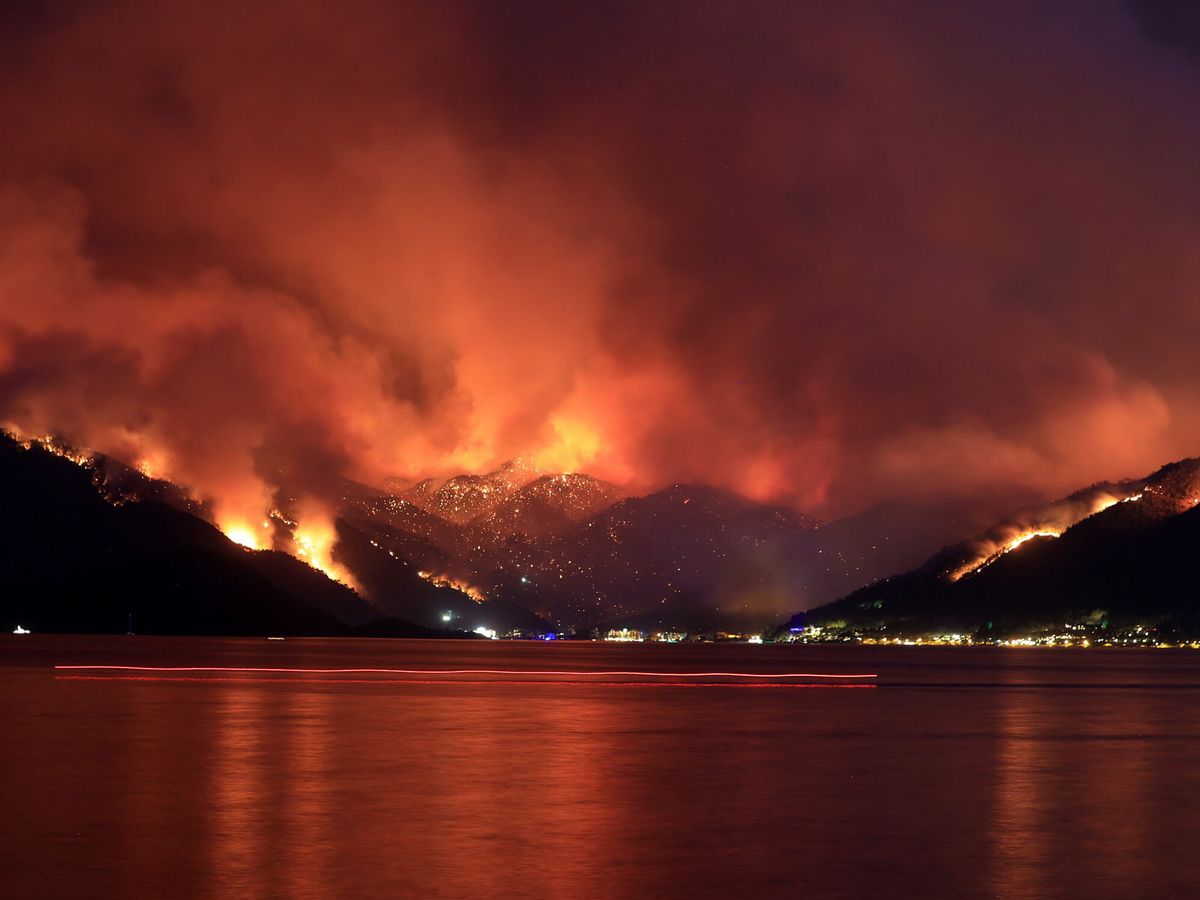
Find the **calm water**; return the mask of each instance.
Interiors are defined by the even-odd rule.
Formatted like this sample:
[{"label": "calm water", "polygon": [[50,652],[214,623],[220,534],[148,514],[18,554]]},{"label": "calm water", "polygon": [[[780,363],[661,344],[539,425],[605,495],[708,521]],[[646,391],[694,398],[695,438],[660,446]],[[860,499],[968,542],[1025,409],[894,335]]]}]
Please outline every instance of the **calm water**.
[{"label": "calm water", "polygon": [[[1200,893],[1195,830],[1200,820],[1200,652],[564,644],[467,642],[0,637],[0,894],[16,897],[357,897],[1184,896]],[[600,669],[879,672],[877,689],[598,686],[567,676],[545,685],[493,677],[468,683],[404,683],[402,676],[229,674],[66,678],[51,667],[62,663],[393,668]]]}]

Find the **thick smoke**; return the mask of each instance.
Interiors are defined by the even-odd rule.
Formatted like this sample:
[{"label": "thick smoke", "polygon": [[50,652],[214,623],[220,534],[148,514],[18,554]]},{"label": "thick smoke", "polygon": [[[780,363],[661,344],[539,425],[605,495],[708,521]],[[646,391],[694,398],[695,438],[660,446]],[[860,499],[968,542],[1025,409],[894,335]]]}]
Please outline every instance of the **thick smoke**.
[{"label": "thick smoke", "polygon": [[1011,490],[1057,492],[1196,451],[1195,337],[1200,331],[1196,105],[1200,74],[1139,17],[1117,6],[1010,4],[987,13],[970,4],[619,3],[124,3],[6,5],[0,54],[0,422],[122,456],[191,487],[227,526],[258,530],[285,483],[306,509],[328,509],[343,475],[369,481],[483,469],[522,453],[552,468],[588,470],[641,488],[694,478],[831,516],[892,495]]}]

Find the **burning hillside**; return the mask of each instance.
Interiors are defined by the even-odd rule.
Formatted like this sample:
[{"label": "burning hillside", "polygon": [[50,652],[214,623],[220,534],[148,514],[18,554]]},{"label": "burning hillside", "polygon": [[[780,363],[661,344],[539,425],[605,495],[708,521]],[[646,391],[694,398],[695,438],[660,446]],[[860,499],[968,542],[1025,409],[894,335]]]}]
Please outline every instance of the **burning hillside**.
[{"label": "burning hillside", "polygon": [[1093,486],[1054,503],[1021,511],[973,539],[945,549],[915,570],[874,583],[807,615],[807,621],[871,635],[928,634],[946,630],[961,634],[1007,629],[1063,628],[1063,623],[1122,621],[1128,626],[1159,627],[1200,636],[1200,613],[1194,586],[1195,555],[1200,529],[1200,458],[1170,464],[1143,479]]},{"label": "burning hillside", "polygon": [[1142,498],[1142,491],[1132,484],[1125,487],[1109,485],[1087,489],[1062,500],[1025,511],[1009,520],[998,524],[986,533],[966,543],[964,550],[964,559],[946,573],[946,578],[952,582],[977,573],[1004,555],[1013,551],[1032,540],[1040,538],[1056,538],[1081,521],[1122,502],[1135,502]]}]

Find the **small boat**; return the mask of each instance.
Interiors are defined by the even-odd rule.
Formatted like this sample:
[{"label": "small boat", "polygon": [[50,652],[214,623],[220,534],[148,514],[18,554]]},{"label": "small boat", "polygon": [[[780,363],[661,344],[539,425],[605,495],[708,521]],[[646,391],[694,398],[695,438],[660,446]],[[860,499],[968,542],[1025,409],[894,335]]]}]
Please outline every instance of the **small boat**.
[{"label": "small boat", "polygon": [[18,624],[12,633],[18,635],[30,634],[32,632],[29,630]]},{"label": "small boat", "polygon": [[276,641],[282,641],[286,639],[280,636],[268,636],[266,639]]}]

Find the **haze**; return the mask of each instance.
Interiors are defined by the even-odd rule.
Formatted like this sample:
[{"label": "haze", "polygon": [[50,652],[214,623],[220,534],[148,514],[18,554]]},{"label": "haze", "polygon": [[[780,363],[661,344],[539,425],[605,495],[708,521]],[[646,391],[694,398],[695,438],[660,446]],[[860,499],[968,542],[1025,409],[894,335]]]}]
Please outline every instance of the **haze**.
[{"label": "haze", "polygon": [[1161,3],[954,4],[636,3],[162,3],[127,2],[6,5],[0,25],[0,423],[108,452],[188,486],[227,522],[260,518],[281,482],[302,485],[303,503],[320,509],[344,476],[372,483],[486,469],[521,455],[551,470],[588,471],[634,490],[697,480],[829,518],[893,497],[980,493],[1048,496],[1098,480],[1137,475],[1196,450],[1200,433],[1195,362],[1200,319],[1198,20]]}]

